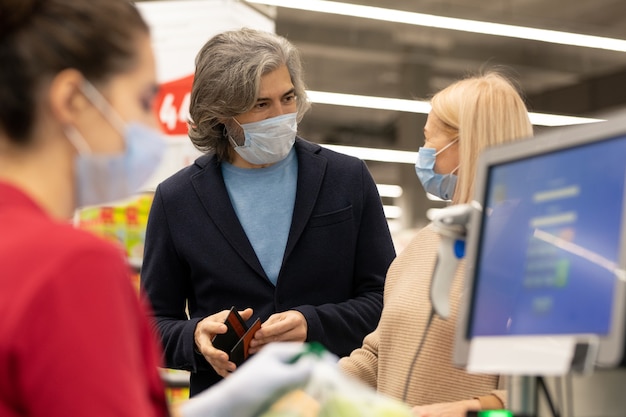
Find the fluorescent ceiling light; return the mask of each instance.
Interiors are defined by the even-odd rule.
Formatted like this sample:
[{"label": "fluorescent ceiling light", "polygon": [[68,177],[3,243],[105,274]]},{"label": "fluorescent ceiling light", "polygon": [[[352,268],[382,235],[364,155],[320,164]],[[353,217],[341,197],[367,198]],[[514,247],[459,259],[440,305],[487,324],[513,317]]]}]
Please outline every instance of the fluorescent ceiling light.
[{"label": "fluorescent ceiling light", "polygon": [[382,197],[387,197],[396,198],[402,196],[403,192],[402,187],[398,185],[386,184],[377,184],[378,193]]},{"label": "fluorescent ceiling light", "polygon": [[[429,102],[425,101],[379,97],[347,94],[327,92],[312,91],[308,90],[307,93],[308,98],[314,103],[365,108],[410,112],[425,114],[429,114],[431,107]],[[532,124],[544,126],[560,126],[589,123],[603,121],[602,119],[580,117],[538,113],[529,112],[529,117]]]},{"label": "fluorescent ceiling light", "polygon": [[443,200],[443,199],[432,194],[427,192],[426,195],[427,198],[432,201],[442,202],[446,200]]},{"label": "fluorescent ceiling light", "polygon": [[548,126],[554,127],[555,126],[561,126],[581,124],[590,123],[594,123],[604,121],[606,119],[588,118],[584,117],[550,114],[529,112],[529,116],[530,120],[533,125]]},{"label": "fluorescent ceiling light", "polygon": [[429,103],[424,101],[369,96],[346,94],[329,92],[311,91],[307,91],[308,98],[315,103],[365,108],[388,110],[429,114],[431,107]]},{"label": "fluorescent ceiling light", "polygon": [[384,213],[386,218],[391,219],[396,219],[400,218],[402,214],[402,210],[401,207],[397,206],[389,205],[383,205],[383,207]]},{"label": "fluorescent ceiling light", "polygon": [[281,7],[379,20],[398,23],[445,29],[531,40],[559,44],[626,52],[626,40],[551,30],[455,18],[369,6],[321,0],[244,0],[250,3],[262,4]]},{"label": "fluorescent ceiling light", "polygon": [[325,144],[320,145],[334,151],[356,157],[363,160],[415,164],[417,157],[417,152],[396,150],[377,148],[358,147],[352,146]]}]

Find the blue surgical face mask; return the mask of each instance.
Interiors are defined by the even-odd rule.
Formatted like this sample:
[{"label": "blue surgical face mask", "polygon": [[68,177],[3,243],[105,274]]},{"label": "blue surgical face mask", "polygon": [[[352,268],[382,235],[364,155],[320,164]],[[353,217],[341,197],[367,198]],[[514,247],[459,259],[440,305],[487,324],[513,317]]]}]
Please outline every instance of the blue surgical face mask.
[{"label": "blue surgical face mask", "polygon": [[156,170],[162,159],[167,145],[159,132],[143,124],[135,122],[125,123],[104,97],[87,81],[82,89],[84,94],[123,137],[126,145],[124,153],[109,155],[92,153],[90,148],[85,139],[75,127],[71,125],[65,127],[66,136],[77,150],[78,154],[75,159],[76,207],[107,203],[126,198],[141,190],[141,188]]},{"label": "blue surgical face mask", "polygon": [[454,169],[451,173],[445,174],[439,174],[434,171],[436,156],[440,154],[459,140],[458,138],[437,152],[432,148],[420,147],[417,161],[415,165],[416,173],[426,192],[436,196],[444,200],[452,200],[455,191],[457,180],[457,176],[453,174],[457,171],[458,167]]},{"label": "blue surgical face mask", "polygon": [[244,132],[245,141],[242,146],[238,146],[230,135],[228,135],[229,139],[233,145],[234,149],[240,156],[251,164],[260,165],[274,163],[284,159],[292,148],[294,144],[297,131],[297,113],[291,113],[255,122],[240,125]]}]

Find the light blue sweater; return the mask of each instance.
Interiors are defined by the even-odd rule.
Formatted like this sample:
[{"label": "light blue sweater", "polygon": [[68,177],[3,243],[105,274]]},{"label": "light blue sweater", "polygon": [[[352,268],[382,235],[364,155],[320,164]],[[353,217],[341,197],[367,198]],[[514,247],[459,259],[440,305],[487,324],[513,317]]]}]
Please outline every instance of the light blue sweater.
[{"label": "light blue sweater", "polygon": [[296,190],[298,165],[295,149],[292,149],[286,158],[266,168],[249,169],[236,167],[226,162],[222,163],[222,171],[227,191],[238,218],[268,278],[275,286],[281,268],[292,219]]}]

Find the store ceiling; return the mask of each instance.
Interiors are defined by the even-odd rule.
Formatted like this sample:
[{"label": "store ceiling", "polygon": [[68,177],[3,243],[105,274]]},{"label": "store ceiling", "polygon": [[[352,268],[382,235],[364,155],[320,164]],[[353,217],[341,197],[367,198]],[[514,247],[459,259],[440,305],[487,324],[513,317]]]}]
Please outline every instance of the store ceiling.
[{"label": "store ceiling", "polygon": [[[399,98],[426,98],[455,80],[484,68],[504,66],[517,78],[527,97],[528,106],[532,111],[591,116],[626,103],[626,53],[432,28],[247,3],[274,18],[277,33],[286,37],[301,50],[305,66],[307,86],[311,90]],[[571,1],[565,0],[339,0],[349,3],[450,17],[454,17],[626,39],[626,0]],[[300,127],[303,134],[317,142],[376,144],[393,148],[399,112],[316,104]],[[188,38],[195,32],[188,27]]]},{"label": "store ceiling", "polygon": [[[310,90],[399,98],[426,98],[458,79],[486,68],[505,67],[518,81],[526,96],[529,109],[538,112],[586,116],[596,116],[626,105],[626,53],[455,31],[422,27],[284,8],[250,5],[275,18],[275,32],[286,37],[301,50],[305,68],[307,85]],[[626,40],[626,0],[339,0],[344,2],[406,11],[586,34]],[[416,151],[423,139],[422,129],[426,116],[392,111],[315,104],[299,126],[300,135],[315,142]],[[367,162],[377,182],[415,187],[415,175],[411,167],[396,164]]]},{"label": "store ceiling", "polygon": [[[288,38],[302,51],[308,87],[312,90],[401,98],[425,98],[459,78],[484,68],[504,66],[518,79],[532,110],[563,114],[593,115],[626,103],[626,53],[438,29],[290,9],[276,8],[276,32]],[[573,1],[569,0],[348,0],[344,2],[415,12],[626,39],[626,2],[622,0]],[[387,146],[393,146],[398,112],[350,108],[317,104],[301,125],[304,133],[314,141]],[[421,127],[416,129],[416,135],[421,135]]]}]

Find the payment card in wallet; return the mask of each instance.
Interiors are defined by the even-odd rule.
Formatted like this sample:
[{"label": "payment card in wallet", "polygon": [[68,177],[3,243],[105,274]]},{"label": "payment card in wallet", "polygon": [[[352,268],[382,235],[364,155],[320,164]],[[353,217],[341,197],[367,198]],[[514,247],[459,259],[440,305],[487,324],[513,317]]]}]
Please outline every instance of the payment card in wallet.
[{"label": "payment card in wallet", "polygon": [[261,322],[258,318],[249,328],[234,306],[232,307],[225,321],[227,328],[227,332],[222,334],[218,334],[213,337],[212,343],[215,348],[222,350],[229,354],[229,360],[239,366],[249,357],[248,351],[250,342],[257,330],[261,329]]}]

